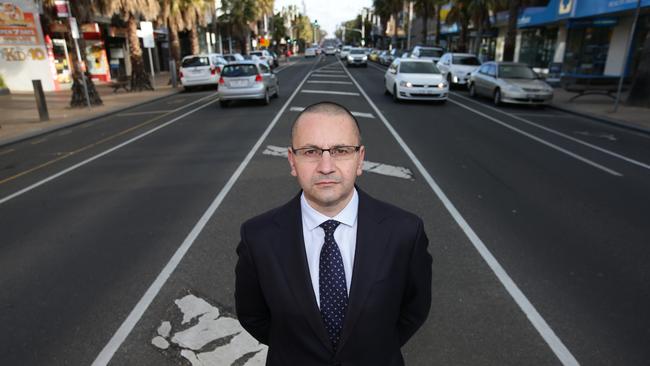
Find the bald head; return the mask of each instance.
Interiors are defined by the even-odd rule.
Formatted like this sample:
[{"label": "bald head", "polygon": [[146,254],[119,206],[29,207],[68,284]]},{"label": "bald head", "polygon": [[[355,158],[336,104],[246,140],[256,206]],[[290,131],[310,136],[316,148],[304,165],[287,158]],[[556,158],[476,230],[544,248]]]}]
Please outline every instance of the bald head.
[{"label": "bald head", "polygon": [[293,139],[301,120],[303,120],[305,116],[319,114],[328,117],[336,117],[345,119],[354,125],[354,129],[358,140],[358,144],[361,144],[361,135],[359,125],[356,119],[348,109],[341,105],[333,102],[318,102],[307,107],[300,113],[294,122],[291,131],[290,141],[293,145]]}]

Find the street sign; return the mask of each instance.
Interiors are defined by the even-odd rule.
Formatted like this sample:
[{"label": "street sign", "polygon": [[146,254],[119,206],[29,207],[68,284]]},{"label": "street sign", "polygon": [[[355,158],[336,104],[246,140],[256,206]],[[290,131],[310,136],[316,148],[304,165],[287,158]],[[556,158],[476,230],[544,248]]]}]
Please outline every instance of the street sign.
[{"label": "street sign", "polygon": [[57,17],[61,18],[65,18],[70,17],[69,4],[67,0],[55,0],[54,2],[56,11],[57,13]]},{"label": "street sign", "polygon": [[153,27],[152,22],[146,21],[141,21],[140,24],[141,31],[141,35],[143,39],[143,44],[145,48],[155,48],[154,36],[153,31]]},{"label": "street sign", "polygon": [[71,17],[69,18],[70,28],[73,39],[79,39],[79,32],[76,19],[75,17]]}]

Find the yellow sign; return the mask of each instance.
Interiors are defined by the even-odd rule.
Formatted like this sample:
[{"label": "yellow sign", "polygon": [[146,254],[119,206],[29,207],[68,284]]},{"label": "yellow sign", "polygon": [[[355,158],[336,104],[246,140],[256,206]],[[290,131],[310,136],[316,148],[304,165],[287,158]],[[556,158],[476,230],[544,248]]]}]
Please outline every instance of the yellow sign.
[{"label": "yellow sign", "polygon": [[260,46],[263,47],[269,47],[270,43],[270,39],[262,37],[259,42]]}]

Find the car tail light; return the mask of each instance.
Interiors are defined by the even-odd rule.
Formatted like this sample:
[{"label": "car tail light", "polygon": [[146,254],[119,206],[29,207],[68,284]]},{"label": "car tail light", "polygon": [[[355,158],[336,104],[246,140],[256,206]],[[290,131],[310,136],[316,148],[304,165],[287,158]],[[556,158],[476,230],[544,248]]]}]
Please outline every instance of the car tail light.
[{"label": "car tail light", "polygon": [[181,71],[179,71],[179,77],[182,78],[183,78],[183,72]]},{"label": "car tail light", "polygon": [[211,74],[213,77],[216,73],[216,69],[215,68],[211,68]]},{"label": "car tail light", "polygon": [[261,74],[257,74],[255,80],[255,82],[263,82],[263,79]]},{"label": "car tail light", "polygon": [[221,73],[221,69],[218,65],[216,68],[216,72],[219,73]]},{"label": "car tail light", "polygon": [[219,82],[220,85],[224,85],[225,83],[224,79],[222,78],[224,77],[220,77]]}]

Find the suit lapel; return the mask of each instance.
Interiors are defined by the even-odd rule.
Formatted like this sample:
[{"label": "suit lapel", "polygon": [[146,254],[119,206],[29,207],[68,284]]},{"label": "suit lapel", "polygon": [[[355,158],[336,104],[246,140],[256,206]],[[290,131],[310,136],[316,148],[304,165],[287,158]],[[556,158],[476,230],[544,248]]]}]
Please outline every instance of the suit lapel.
[{"label": "suit lapel", "polygon": [[373,208],[374,200],[357,187],[359,198],[358,220],[356,245],[353,272],[348,307],[342,332],[340,344],[338,350],[342,349],[347,339],[350,335],[359,316],[368,293],[375,281],[378,268],[378,264],[384,254],[384,249],[388,242],[388,237],[382,234],[383,230],[380,224],[382,214]]},{"label": "suit lapel", "polygon": [[303,234],[299,194],[276,214],[275,218],[282,231],[274,240],[275,250],[278,260],[282,265],[287,282],[296,301],[316,335],[326,346],[329,350],[334,351],[323,324],[312,286],[306,255]]}]

